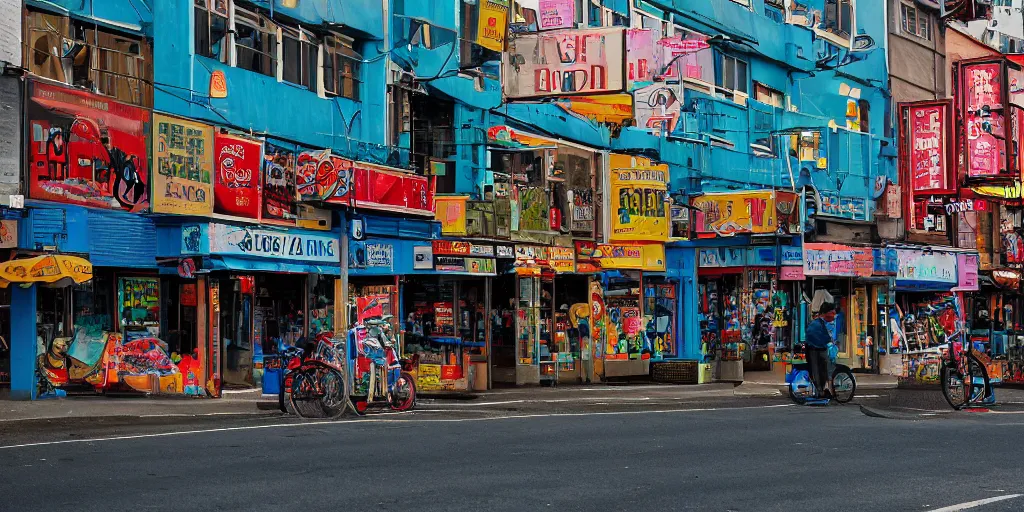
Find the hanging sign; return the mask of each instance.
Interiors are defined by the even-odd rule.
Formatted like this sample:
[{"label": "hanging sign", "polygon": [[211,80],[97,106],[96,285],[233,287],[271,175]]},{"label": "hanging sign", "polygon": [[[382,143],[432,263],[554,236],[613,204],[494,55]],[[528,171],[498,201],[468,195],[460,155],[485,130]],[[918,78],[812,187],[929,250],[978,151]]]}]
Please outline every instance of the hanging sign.
[{"label": "hanging sign", "polygon": [[1002,64],[998,62],[963,64],[961,68],[961,90],[964,97],[966,141],[965,165],[967,177],[982,177],[1008,175],[1005,110],[1003,103],[1003,89]]},{"label": "hanging sign", "polygon": [[874,259],[872,249],[868,248],[858,248],[835,244],[823,243],[806,243],[803,248],[804,256],[804,276],[823,276],[864,277],[872,275],[874,267]]},{"label": "hanging sign", "polygon": [[1000,287],[1012,290],[1019,290],[1021,278],[1021,273],[1014,270],[999,269],[997,270],[993,270],[992,275],[993,281]]},{"label": "hanging sign", "polygon": [[215,99],[220,99],[228,97],[228,89],[224,72],[221,70],[217,70],[211,73],[210,82],[210,98]]},{"label": "hanging sign", "polygon": [[979,258],[978,254],[957,254],[958,289],[961,291],[975,291],[979,290],[978,272],[979,270]]},{"label": "hanging sign", "polygon": [[539,22],[541,30],[572,28],[575,24],[575,8],[576,4],[575,0],[539,0],[538,9]]},{"label": "hanging sign", "polygon": [[295,148],[266,142],[264,152],[262,191],[263,196],[262,207],[262,218],[266,220],[290,223],[294,223],[297,216],[297,195],[296,172],[297,158]]},{"label": "hanging sign", "polygon": [[264,229],[253,226],[238,226],[214,223],[209,226],[209,245],[211,254],[234,255],[262,258],[283,258],[296,261],[338,264],[339,242],[337,236],[327,233],[302,232],[295,230],[278,230]]},{"label": "hanging sign", "polygon": [[214,209],[213,191],[214,151],[213,130],[211,126],[161,114],[153,114],[154,147],[154,167],[152,209],[153,213],[210,216]]},{"label": "hanging sign", "polygon": [[[951,192],[948,135],[950,127],[949,104],[939,104],[913,105],[905,107],[908,158],[913,193],[938,194]],[[891,211],[889,218],[894,218]]]},{"label": "hanging sign", "polygon": [[508,25],[509,7],[509,0],[479,0],[479,17],[475,42],[483,47],[499,53],[505,51],[505,43]]},{"label": "hanging sign", "polygon": [[747,192],[727,193],[712,193],[697,197],[693,201],[694,207],[699,210],[696,215],[696,229],[698,233],[716,236],[730,236],[738,234],[795,234],[800,232],[798,198],[797,194],[768,190]]},{"label": "hanging sign", "polygon": [[260,178],[263,142],[237,136],[217,132],[214,141],[215,164],[214,195],[214,213],[259,220],[261,211]]},{"label": "hanging sign", "polygon": [[897,281],[927,282],[956,285],[958,281],[956,266],[957,262],[955,254],[946,252],[925,251],[913,249],[897,249],[898,266],[897,275]]},{"label": "hanging sign", "polygon": [[653,164],[650,159],[627,155],[612,154],[610,158],[611,176],[612,218],[610,240],[615,241],[667,241],[670,234],[670,224],[667,198],[668,166],[664,164]]}]

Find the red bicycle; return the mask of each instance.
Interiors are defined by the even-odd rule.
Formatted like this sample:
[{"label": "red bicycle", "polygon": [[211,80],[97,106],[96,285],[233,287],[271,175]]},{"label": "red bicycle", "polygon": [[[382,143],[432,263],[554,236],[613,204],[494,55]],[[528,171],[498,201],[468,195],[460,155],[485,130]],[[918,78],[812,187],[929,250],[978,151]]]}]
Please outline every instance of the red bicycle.
[{"label": "red bicycle", "polygon": [[[284,354],[288,357],[287,369],[279,397],[279,405],[284,412],[288,412],[289,407],[297,416],[304,418],[320,417],[335,418],[342,417],[351,406],[349,398],[350,388],[347,369],[346,340],[337,340],[330,332],[319,334],[314,342],[305,349],[293,349],[290,354]],[[288,399],[286,406],[285,395]]]}]

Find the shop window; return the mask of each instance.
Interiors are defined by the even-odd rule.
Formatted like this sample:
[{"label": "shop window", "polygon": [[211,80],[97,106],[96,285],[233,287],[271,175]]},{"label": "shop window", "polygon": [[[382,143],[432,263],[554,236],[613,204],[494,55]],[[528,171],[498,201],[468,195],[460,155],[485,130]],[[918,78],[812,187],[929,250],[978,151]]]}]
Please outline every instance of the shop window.
[{"label": "shop window", "polygon": [[228,0],[195,0],[194,13],[195,22],[194,41],[194,51],[198,55],[218,60],[223,63],[227,63]]},{"label": "shop window", "polygon": [[570,147],[560,147],[555,164],[555,172],[560,174],[553,179],[549,178],[552,191],[553,203],[557,210],[558,224],[562,232],[570,232],[579,236],[593,237],[598,213],[598,208],[594,195],[594,153]]},{"label": "shop window", "polygon": [[335,95],[355,101],[360,101],[362,56],[354,50],[354,40],[339,34],[334,34],[325,38],[324,43],[324,67],[323,72],[325,92],[329,95]]},{"label": "shop window", "polygon": [[931,40],[931,20],[928,13],[919,9],[916,5],[910,5],[906,3],[901,3],[901,24],[902,32],[926,40]]},{"label": "shop window", "polygon": [[321,333],[337,333],[336,328],[340,327],[335,321],[334,311],[335,291],[336,278],[332,276],[314,274],[309,276],[309,282],[310,286],[308,302],[309,308],[308,333],[311,338]]},{"label": "shop window", "polygon": [[734,93],[748,94],[749,88],[749,83],[748,64],[744,61],[729,55],[721,54],[719,61],[719,69],[717,75],[716,85],[721,93],[726,97],[732,99]]},{"label": "shop window", "polygon": [[755,100],[779,108],[784,108],[785,104],[785,96],[782,92],[769,87],[759,82],[754,81],[755,93]]},{"label": "shop window", "polygon": [[[72,20],[66,17],[29,10],[26,22],[25,56],[29,70],[33,74],[75,86],[82,87],[127,103],[144,106],[152,105],[152,70],[149,63],[152,58],[151,46],[144,39],[106,30],[79,20]],[[57,48],[60,56],[54,55]]]},{"label": "shop window", "polygon": [[277,26],[271,21],[259,13],[236,6],[235,11],[235,30],[234,45],[237,67],[273,77],[277,77],[277,61],[278,43]]},{"label": "shop window", "polygon": [[282,79],[287,82],[304,86],[315,91],[318,85],[317,80],[317,74],[319,51],[319,43],[312,34],[300,28],[282,27],[282,64],[283,70]]},{"label": "shop window", "polygon": [[127,340],[159,336],[161,315],[160,306],[160,282],[158,278],[152,277],[119,277],[117,290],[118,316],[120,324],[120,330]]}]

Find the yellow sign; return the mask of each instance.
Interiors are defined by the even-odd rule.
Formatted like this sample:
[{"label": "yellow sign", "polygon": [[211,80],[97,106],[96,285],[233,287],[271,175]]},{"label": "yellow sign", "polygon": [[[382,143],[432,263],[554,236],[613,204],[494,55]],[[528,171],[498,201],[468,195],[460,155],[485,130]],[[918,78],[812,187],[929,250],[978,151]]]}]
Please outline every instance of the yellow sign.
[{"label": "yellow sign", "polygon": [[611,176],[610,180],[612,208],[611,241],[668,241],[670,233],[670,213],[667,203],[668,166],[664,164],[654,164],[647,158],[626,155],[612,154],[610,158]]},{"label": "yellow sign", "polygon": [[1006,199],[1022,199],[1022,186],[1020,180],[1015,180],[1012,184],[1000,185],[982,185],[970,187],[975,194],[985,196]]},{"label": "yellow sign", "polygon": [[467,236],[467,202],[470,196],[435,196],[435,219],[441,223],[442,227],[443,235]]},{"label": "yellow sign", "polygon": [[610,94],[606,95],[569,97],[562,104],[567,106],[569,110],[600,123],[621,125],[634,117],[633,98],[632,94]]},{"label": "yellow sign", "polygon": [[550,247],[548,250],[548,258],[549,265],[555,272],[564,273],[570,273],[575,272],[575,258],[574,249],[570,248],[556,247]]},{"label": "yellow sign", "polygon": [[628,269],[654,271],[666,271],[666,259],[664,245],[659,243],[649,244],[598,244],[593,256],[600,261],[602,269]]},{"label": "yellow sign", "polygon": [[213,158],[213,128],[210,126],[160,114],[153,114],[154,168],[152,200],[152,212],[157,213],[210,216],[213,212],[213,190],[212,186]]},{"label": "yellow sign", "polygon": [[441,389],[441,384],[440,380],[441,374],[441,365],[429,364],[419,364],[417,368],[417,387],[421,390],[436,390]]},{"label": "yellow sign", "polygon": [[45,255],[31,258],[11,260],[0,264],[0,288],[5,288],[11,283],[41,283],[59,286],[67,286],[71,284],[79,284],[89,281],[93,275],[93,268],[90,262],[82,258],[63,255]]},{"label": "yellow sign", "polygon": [[743,233],[763,234],[774,233],[779,229],[779,222],[784,223],[785,230],[789,230],[799,216],[798,195],[790,193],[777,193],[771,190],[728,193],[711,193],[694,199],[693,206],[698,209],[696,228],[696,232],[724,236],[728,236]]},{"label": "yellow sign", "polygon": [[508,24],[509,0],[480,0],[478,28],[476,43],[495,52],[503,52],[505,48],[505,43]]}]

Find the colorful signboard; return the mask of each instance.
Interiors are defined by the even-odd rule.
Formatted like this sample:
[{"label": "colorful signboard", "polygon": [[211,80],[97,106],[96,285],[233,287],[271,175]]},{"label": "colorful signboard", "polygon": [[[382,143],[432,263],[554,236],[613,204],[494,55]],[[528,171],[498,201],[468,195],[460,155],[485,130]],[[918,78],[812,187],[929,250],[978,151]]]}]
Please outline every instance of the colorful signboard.
[{"label": "colorful signboard", "polygon": [[386,242],[351,242],[349,250],[349,269],[375,269],[373,268],[394,270],[395,266],[395,248],[393,244]]},{"label": "colorful signboard", "polygon": [[214,183],[214,213],[259,220],[262,202],[260,182],[263,142],[240,136],[226,134],[217,132],[214,139],[215,168]]},{"label": "colorful signboard", "polygon": [[571,273],[575,272],[575,252],[573,248],[555,247],[550,247],[548,250],[548,261],[549,265],[555,272],[562,273]]},{"label": "colorful signboard", "polygon": [[14,220],[0,220],[0,249],[16,248],[18,244],[18,221]]},{"label": "colorful signboard", "polygon": [[[427,177],[414,174],[410,172],[356,161],[345,161],[343,166],[340,161],[335,163],[334,168],[344,175],[335,180],[337,185],[331,192],[325,195],[325,202],[375,210],[430,216],[434,216],[433,189]],[[325,186],[323,190],[331,190],[331,187]],[[348,180],[343,178],[350,176]]]},{"label": "colorful signboard", "polygon": [[647,158],[626,155],[612,154],[610,160],[612,215],[610,241],[667,241],[670,234],[670,224],[667,193],[668,173],[668,166],[664,164],[654,164]]},{"label": "colorful signboard", "polygon": [[504,93],[510,99],[534,98],[552,96],[568,96],[582,94],[624,92],[625,32],[624,28],[599,28],[597,29],[571,30],[533,34],[522,34],[509,43],[509,50],[504,60]]},{"label": "colorful signboard", "polygon": [[480,0],[479,18],[477,26],[477,32],[475,40],[476,44],[499,53],[504,51],[508,25],[509,9],[509,0]]},{"label": "colorful signboard", "polygon": [[447,236],[467,236],[467,202],[470,196],[435,196],[435,219],[441,223],[442,233]]},{"label": "colorful signboard", "polygon": [[979,290],[979,282],[978,278],[979,264],[979,254],[957,254],[957,264],[958,288],[962,291],[975,291]]},{"label": "colorful signboard", "polygon": [[966,139],[965,171],[968,178],[1000,176],[1008,176],[1007,143],[1006,109],[1003,103],[1004,92],[1003,85],[1003,68],[1000,62],[961,64],[961,93],[963,97]]},{"label": "colorful signboard", "polygon": [[666,267],[665,249],[663,244],[657,243],[650,244],[597,244],[593,254],[594,258],[600,261],[601,267],[605,269],[630,269],[654,271],[664,271]]},{"label": "colorful signboard", "polygon": [[805,280],[804,268],[801,266],[781,266],[779,274],[779,280],[784,281],[800,281]]},{"label": "colorful signboard", "polygon": [[274,222],[294,223],[297,216],[297,180],[296,176],[297,158],[295,148],[269,142],[265,143],[264,153],[262,191],[263,196],[262,213],[262,219]]},{"label": "colorful signboard", "polygon": [[214,147],[213,130],[211,126],[161,114],[153,114],[154,149],[154,165],[152,211],[156,213],[209,216],[214,211],[213,189]]},{"label": "colorful signboard", "polygon": [[151,115],[150,111],[81,90],[30,80],[25,115],[29,128],[26,163],[28,167],[28,194],[29,198],[102,208],[119,209],[137,212],[150,207],[150,177],[147,139]]},{"label": "colorful signboard", "polygon": [[913,193],[934,194],[950,193],[954,190],[949,159],[949,132],[951,124],[949,103],[936,104],[904,105],[904,114],[906,121],[906,153],[909,157],[907,161]]},{"label": "colorful signboard", "polygon": [[750,192],[710,193],[693,199],[694,207],[699,210],[696,214],[696,232],[703,234],[721,236],[729,236],[737,234],[795,234],[800,232],[798,194],[764,190]]},{"label": "colorful signboard", "polygon": [[922,282],[954,285],[958,284],[957,263],[956,254],[948,252],[926,251],[914,249],[897,249],[898,266],[896,277],[898,281]]},{"label": "colorful signboard", "polygon": [[874,256],[871,248],[860,248],[828,243],[806,243],[803,248],[804,258],[803,275],[808,276],[867,277],[872,275],[874,268]]},{"label": "colorful signboard", "polygon": [[721,247],[719,248],[703,248],[698,251],[698,267],[703,268],[718,268],[741,267],[745,265],[746,259],[746,248],[740,247]]},{"label": "colorful signboard", "polygon": [[576,15],[575,10],[576,3],[575,0],[539,0],[538,8],[539,24],[541,30],[572,28],[575,24]]},{"label": "colorful signboard", "polygon": [[285,259],[293,261],[327,263],[337,265],[339,254],[339,241],[336,235],[325,233],[261,228],[257,226],[240,226],[212,223],[204,230],[202,225],[183,225],[183,254],[202,254],[204,246],[202,242],[185,242],[195,236],[199,227],[198,236],[207,238],[206,245],[210,254],[223,255],[233,255],[257,258],[268,258]]}]

